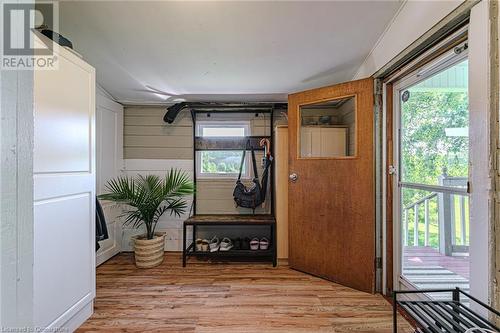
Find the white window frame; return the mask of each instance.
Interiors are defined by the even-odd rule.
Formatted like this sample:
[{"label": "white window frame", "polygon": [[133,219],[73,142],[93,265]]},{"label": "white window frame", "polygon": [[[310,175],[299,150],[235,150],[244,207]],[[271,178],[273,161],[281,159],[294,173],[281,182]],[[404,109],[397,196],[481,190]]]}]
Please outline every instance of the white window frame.
[{"label": "white window frame", "polygon": [[[250,121],[196,121],[196,127],[195,132],[197,137],[202,137],[203,128],[221,128],[244,127],[244,136],[251,136],[250,130],[251,128]],[[202,151],[196,151],[196,177],[199,179],[236,179],[239,173],[202,173],[201,170]],[[247,153],[245,159],[246,168],[242,174],[242,179],[250,179],[251,177],[250,162],[251,154]]]}]

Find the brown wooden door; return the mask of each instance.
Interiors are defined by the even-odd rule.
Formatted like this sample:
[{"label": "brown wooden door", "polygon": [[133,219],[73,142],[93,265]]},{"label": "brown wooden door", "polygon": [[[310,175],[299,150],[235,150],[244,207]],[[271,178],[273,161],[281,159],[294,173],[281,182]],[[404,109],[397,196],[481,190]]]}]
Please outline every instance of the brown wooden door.
[{"label": "brown wooden door", "polygon": [[[291,267],[362,291],[373,293],[375,286],[375,233],[374,156],[373,79],[370,78],[311,90],[289,95],[289,167],[291,179],[296,174],[296,180],[289,179],[289,262]],[[339,132],[346,133],[343,140]]]}]

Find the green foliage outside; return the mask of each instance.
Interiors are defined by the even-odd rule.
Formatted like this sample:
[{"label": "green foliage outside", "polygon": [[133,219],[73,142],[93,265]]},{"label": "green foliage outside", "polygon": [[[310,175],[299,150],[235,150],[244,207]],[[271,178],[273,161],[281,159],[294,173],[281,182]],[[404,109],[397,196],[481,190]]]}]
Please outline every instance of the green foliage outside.
[{"label": "green foliage outside", "polygon": [[[242,151],[201,151],[201,173],[220,173],[235,174],[239,172],[240,164],[241,163]],[[245,173],[245,165],[242,172]]]},{"label": "green foliage outside", "polygon": [[413,92],[410,88],[410,99],[402,104],[402,140],[401,144],[402,152],[403,181],[407,182],[437,185],[439,177],[445,167],[449,176],[468,177],[468,137],[446,137],[445,128],[457,128],[468,127],[468,97],[466,92],[447,92],[431,91],[423,92],[417,91]]},{"label": "green foliage outside", "polygon": [[[445,169],[448,176],[463,177],[468,177],[468,137],[460,136],[446,136],[445,128],[461,128],[468,127],[468,96],[466,91],[457,91],[442,89],[423,89],[418,85],[409,89],[410,97],[406,102],[402,102],[401,137],[401,154],[402,176],[403,182],[438,185],[438,178]],[[436,248],[439,246],[437,196],[429,202],[430,225],[429,230],[429,242],[431,246]],[[402,205],[406,207],[432,193],[430,192],[405,188],[402,193]],[[456,244],[460,244],[460,225],[459,196],[455,194],[455,218]],[[424,205],[421,204],[418,211],[419,219],[419,245],[424,245]],[[409,238],[408,244],[413,246],[414,222],[414,209],[407,211],[409,224],[408,228]],[[465,199],[466,233],[468,239],[468,198]]]}]

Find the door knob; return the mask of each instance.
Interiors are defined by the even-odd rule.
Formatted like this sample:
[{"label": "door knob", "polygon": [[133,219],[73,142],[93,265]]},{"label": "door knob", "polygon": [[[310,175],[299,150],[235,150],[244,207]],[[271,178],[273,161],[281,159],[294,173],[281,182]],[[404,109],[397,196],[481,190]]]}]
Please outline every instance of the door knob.
[{"label": "door knob", "polygon": [[296,182],[298,178],[298,175],[295,173],[293,173],[289,175],[289,179],[293,182]]}]

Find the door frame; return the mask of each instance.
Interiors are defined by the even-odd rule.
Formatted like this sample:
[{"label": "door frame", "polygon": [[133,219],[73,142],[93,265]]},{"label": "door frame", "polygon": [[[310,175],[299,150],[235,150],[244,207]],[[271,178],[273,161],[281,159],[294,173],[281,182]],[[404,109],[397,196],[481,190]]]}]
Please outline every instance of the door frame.
[{"label": "door frame", "polygon": [[[458,45],[467,39],[468,25],[461,24],[453,30],[449,30],[445,37],[440,39],[437,43],[425,39],[419,44],[416,47],[425,49],[416,57],[410,58],[398,67],[394,68],[389,71],[381,71],[374,77],[380,81],[382,98],[382,118],[381,122],[382,130],[380,131],[382,136],[381,159],[383,164],[381,175],[382,179],[381,183],[382,199],[381,205],[382,219],[382,268],[382,294],[390,296],[395,285],[394,272],[394,264],[397,260],[394,256],[394,235],[396,235],[393,207],[394,189],[393,176],[388,172],[394,158],[393,153],[393,147],[395,147],[393,126],[394,116],[394,103],[393,99],[394,84],[403,77],[407,76],[416,70],[419,66],[423,66],[434,60],[445,52],[450,48]],[[422,46],[426,44],[430,46]]]},{"label": "door frame", "polygon": [[[489,149],[490,153],[494,160],[497,158],[495,142],[498,132],[493,125],[495,121],[499,95],[490,93],[498,88],[498,66],[487,54],[498,54],[498,42],[495,38],[496,30],[490,32],[491,28],[497,29],[498,23],[493,8],[488,3],[480,2],[470,9],[470,20],[467,26],[469,46],[469,73],[475,73],[469,76],[469,95],[470,109],[475,108],[482,122],[488,123],[489,131],[476,140],[481,142],[485,149]],[[475,198],[477,204],[482,200],[489,205],[483,209],[485,219],[482,223],[481,231],[476,229],[474,237],[471,230],[471,238],[484,243],[480,249],[476,250],[471,247],[470,252],[471,262],[479,259],[481,268],[474,268],[479,272],[470,275],[471,292],[476,294],[485,302],[492,304],[499,304],[499,296],[496,295],[494,281],[499,260],[494,251],[495,240],[500,238],[495,232],[494,226],[499,224],[495,221],[496,201],[493,196],[495,189],[495,171],[497,167],[491,165],[486,156],[479,156],[473,151],[475,161],[479,167],[487,168],[481,184],[481,189],[475,188],[473,177],[478,177],[477,172],[473,172],[469,176],[472,186],[470,220],[479,219],[481,214],[472,207],[472,202]],[[450,41],[451,37],[456,36],[456,31],[448,34],[448,38],[429,48],[417,58],[411,59],[394,71],[382,73],[377,77],[383,80],[384,108],[382,126],[384,126],[383,135],[383,162],[386,167],[383,171],[382,175],[385,185],[382,204],[383,214],[383,228],[384,244],[383,251],[385,293],[389,294],[395,283],[393,271],[396,260],[393,249],[398,245],[390,243],[395,231],[396,222],[391,220],[392,216],[393,185],[388,170],[390,164],[393,144],[391,127],[393,119],[392,83],[405,72],[419,62],[422,63],[431,54]],[[424,39],[420,45],[427,43]]]}]

